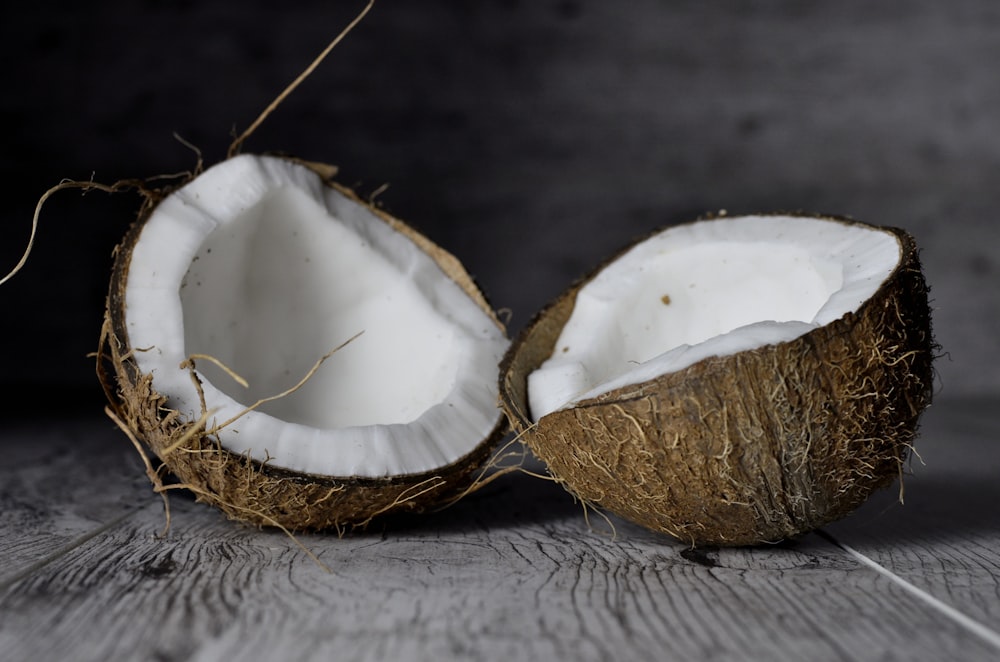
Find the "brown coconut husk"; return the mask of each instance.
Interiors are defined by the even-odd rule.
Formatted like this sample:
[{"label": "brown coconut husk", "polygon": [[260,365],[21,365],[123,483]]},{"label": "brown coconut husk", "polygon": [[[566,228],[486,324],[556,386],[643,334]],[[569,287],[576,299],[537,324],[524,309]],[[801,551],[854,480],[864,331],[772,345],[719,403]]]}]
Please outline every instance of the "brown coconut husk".
[{"label": "brown coconut husk", "polygon": [[694,545],[751,545],[793,538],[847,515],[876,491],[900,477],[922,413],[931,401],[934,351],[926,286],[914,240],[902,230],[883,228],[900,239],[902,260],[881,288],[855,312],[794,340],[728,356],[708,358],[685,369],[616,390],[547,415],[533,425],[527,405],[527,376],[551,355],[560,332],[573,311],[577,291],[601,270],[592,272],[538,314],[509,349],[500,369],[501,400],[514,428],[564,487],[583,501]]},{"label": "brown coconut husk", "polygon": [[[287,470],[231,452],[220,443],[206,407],[199,418],[192,421],[171,408],[167,397],[156,391],[151,375],[140,372],[133,355],[144,350],[130,345],[126,323],[125,291],[133,248],[154,205],[150,203],[116,249],[98,357],[98,373],[115,418],[130,434],[145,444],[163,464],[199,500],[214,504],[231,518],[261,526],[276,526],[292,531],[333,529],[339,531],[368,525],[375,517],[402,512],[423,512],[454,501],[456,494],[467,492],[478,479],[491,454],[508,429],[506,420],[501,416],[492,432],[459,460],[429,472],[377,478],[309,475]],[[502,325],[481,291],[458,260],[407,224],[366,203],[344,187],[328,182],[342,193],[367,206],[371,212],[428,254],[502,330]],[[329,166],[309,164],[320,178],[334,171]],[[192,368],[192,379],[198,379]]]}]

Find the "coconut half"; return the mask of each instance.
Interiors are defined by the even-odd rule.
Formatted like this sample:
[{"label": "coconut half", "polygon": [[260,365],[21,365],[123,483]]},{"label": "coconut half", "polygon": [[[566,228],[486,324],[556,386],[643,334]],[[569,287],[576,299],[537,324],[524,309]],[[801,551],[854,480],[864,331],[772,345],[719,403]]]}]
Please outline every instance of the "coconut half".
[{"label": "coconut half", "polygon": [[455,258],[409,227],[326,180],[318,170],[284,157],[241,155],[217,164],[160,200],[138,220],[117,250],[107,310],[103,356],[108,357],[116,382],[108,393],[119,416],[193,492],[239,519],[295,529],[339,528],[364,523],[378,514],[431,507],[469,482],[507,428],[497,402],[496,367],[508,344],[503,327],[470,276]]},{"label": "coconut half", "polygon": [[901,230],[871,226],[844,219],[797,215],[763,215],[709,219],[668,228],[630,247],[571,288],[536,316],[509,350],[501,367],[501,399],[512,424],[556,479],[579,498],[635,522],[693,544],[740,545],[771,542],[803,534],[851,512],[873,492],[900,476],[920,415],[931,399],[933,347],[926,287],[913,238]]}]

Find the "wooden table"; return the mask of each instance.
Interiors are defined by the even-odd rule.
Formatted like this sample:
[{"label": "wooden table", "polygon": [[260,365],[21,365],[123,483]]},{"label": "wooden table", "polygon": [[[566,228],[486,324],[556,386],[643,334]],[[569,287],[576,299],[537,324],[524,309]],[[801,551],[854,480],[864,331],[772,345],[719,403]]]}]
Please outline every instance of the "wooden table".
[{"label": "wooden table", "polygon": [[589,517],[557,485],[522,474],[507,475],[448,511],[389,523],[360,534],[287,536],[230,523],[213,509],[176,492],[171,499],[172,527],[165,538],[162,502],[151,490],[134,449],[108,420],[95,417],[54,422],[8,423],[0,429],[0,660],[558,660],[1000,660],[1000,425],[998,401],[943,400],[927,412],[906,486],[905,505],[898,505],[896,488],[884,491],[849,518],[794,543],[754,549],[690,549],[683,544],[620,521]]}]

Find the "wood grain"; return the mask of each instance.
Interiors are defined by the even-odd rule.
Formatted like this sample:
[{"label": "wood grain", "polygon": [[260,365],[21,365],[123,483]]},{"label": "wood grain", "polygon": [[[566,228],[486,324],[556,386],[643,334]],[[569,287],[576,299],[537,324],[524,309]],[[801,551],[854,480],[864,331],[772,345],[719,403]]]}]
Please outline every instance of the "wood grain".
[{"label": "wood grain", "polygon": [[935,405],[926,414],[917,448],[919,456],[912,461],[905,482],[904,502],[899,504],[898,493],[889,491],[877,495],[853,516],[828,528],[831,535],[916,586],[996,631],[1000,639],[1000,514],[996,511],[1000,498],[1000,420],[996,419],[997,402],[988,400],[962,400]]},{"label": "wood grain", "polygon": [[[72,501],[46,498],[60,481],[39,479],[55,466],[74,466],[73,447],[51,441],[60,452],[25,451],[18,474],[37,485],[34,540],[41,540],[48,507],[54,531],[66,520],[79,532],[99,528],[128,503],[144,503],[133,515],[99,531],[56,558],[7,583],[0,596],[0,660],[138,660],[299,659],[303,660],[468,659],[704,659],[709,660],[996,659],[1000,651],[816,535],[772,548],[695,550],[615,519],[616,538],[603,520],[592,515],[589,529],[581,509],[557,486],[522,474],[508,476],[451,509],[428,517],[395,519],[375,530],[343,537],[305,536],[299,540],[333,571],[328,574],[293,541],[279,532],[255,530],[228,522],[219,513],[184,496],[173,497],[173,529],[164,540],[157,537],[163,523],[162,507],[132,475],[106,480],[103,492],[79,490]],[[996,528],[986,523],[945,528],[949,508],[939,504],[942,525],[929,536],[923,508],[912,525],[894,510],[876,517],[867,509],[846,521],[832,533],[976,618],[996,623]],[[938,430],[962,430],[948,413],[927,422],[927,475],[951,475],[947,464],[935,468],[929,461]],[[976,448],[967,435],[956,435],[942,457]],[[106,464],[88,443],[75,447],[92,451],[75,462]],[[912,481],[912,500],[918,500],[919,473]],[[88,498],[102,515],[88,514]],[[881,534],[862,538],[873,527]]]},{"label": "wood grain", "polygon": [[131,514],[137,506],[148,503],[152,498],[138,458],[130,445],[106,419],[84,419],[69,425],[63,423],[24,423],[0,427],[0,530],[0,587],[5,586],[22,572],[71,547],[78,541]]}]

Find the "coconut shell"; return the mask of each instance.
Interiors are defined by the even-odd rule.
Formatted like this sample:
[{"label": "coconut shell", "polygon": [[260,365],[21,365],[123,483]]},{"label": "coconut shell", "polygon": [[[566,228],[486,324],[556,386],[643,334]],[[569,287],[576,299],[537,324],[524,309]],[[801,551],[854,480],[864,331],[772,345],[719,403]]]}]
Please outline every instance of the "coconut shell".
[{"label": "coconut shell", "polygon": [[[432,471],[380,478],[312,475],[281,469],[232,452],[223,447],[216,438],[205,433],[204,423],[187,419],[179,412],[171,409],[167,397],[155,391],[151,374],[142,374],[132,356],[137,349],[130,345],[126,323],[125,291],[133,250],[146,221],[163,195],[149,201],[116,250],[98,359],[98,372],[113,412],[134,437],[144,443],[171,473],[200,500],[216,506],[233,519],[261,526],[279,526],[291,531],[343,530],[367,525],[374,518],[402,512],[420,512],[442,507],[473,482],[508,429],[503,415],[489,435],[458,461]],[[334,168],[295,160],[317,172],[330,186],[367,207],[372,213],[414,242],[502,328],[488,301],[459,261],[413,228],[357,197],[350,191],[330,181],[327,176]]]},{"label": "coconut shell", "polygon": [[557,338],[572,313],[577,292],[601,270],[597,269],[541,311],[510,347],[501,366],[500,391],[503,406],[517,432],[558,481],[578,498],[636,523],[695,545],[752,545],[796,537],[849,514],[875,491],[900,477],[922,413],[931,400],[933,343],[926,286],[914,240],[902,230],[883,228],[900,239],[901,261],[876,293],[856,311],[791,341],[730,355],[705,359],[687,368],[582,401],[531,422],[527,401],[527,376],[552,354]]}]

